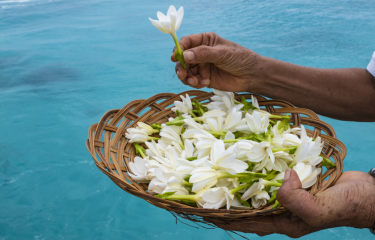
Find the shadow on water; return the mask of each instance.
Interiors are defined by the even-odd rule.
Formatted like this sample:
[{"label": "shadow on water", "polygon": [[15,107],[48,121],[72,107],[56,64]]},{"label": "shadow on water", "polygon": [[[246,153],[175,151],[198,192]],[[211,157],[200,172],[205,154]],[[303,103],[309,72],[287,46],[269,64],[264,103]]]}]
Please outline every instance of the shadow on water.
[{"label": "shadow on water", "polygon": [[32,85],[39,86],[51,83],[62,82],[71,82],[75,81],[78,77],[78,72],[75,70],[71,68],[58,66],[56,65],[48,65],[37,69],[28,74],[28,75],[21,80],[23,84],[27,84]]}]

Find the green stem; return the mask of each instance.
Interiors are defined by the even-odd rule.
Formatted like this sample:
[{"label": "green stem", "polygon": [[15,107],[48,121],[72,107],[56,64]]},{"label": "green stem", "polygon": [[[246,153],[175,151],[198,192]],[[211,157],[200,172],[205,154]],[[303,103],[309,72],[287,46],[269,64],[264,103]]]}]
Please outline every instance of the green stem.
[{"label": "green stem", "polygon": [[148,137],[148,140],[160,140],[160,138],[154,137]]},{"label": "green stem", "polygon": [[274,202],[276,199],[276,197],[278,190],[274,190],[271,195],[271,197],[268,201],[267,203],[269,204]]},{"label": "green stem", "polygon": [[185,63],[183,59],[183,51],[180,46],[178,40],[176,33],[175,32],[171,34],[176,46],[177,50],[175,53],[176,59],[181,62],[182,65],[185,70],[186,68],[186,67]]},{"label": "green stem", "polygon": [[193,184],[184,180],[183,183],[183,185],[189,186],[193,186]]},{"label": "green stem", "polygon": [[185,150],[184,144],[181,142],[179,144],[183,151],[184,150]]},{"label": "green stem", "polygon": [[196,202],[197,202],[198,199],[196,195],[172,195],[170,196],[164,197],[164,199],[173,200],[190,200]]},{"label": "green stem", "polygon": [[197,160],[197,157],[188,157],[187,160],[191,161],[196,160]]},{"label": "green stem", "polygon": [[263,178],[262,183],[265,187],[270,186],[281,187],[282,183],[274,182],[266,180],[264,180]]},{"label": "green stem", "polygon": [[270,114],[269,117],[270,118],[275,118],[280,119],[291,118],[289,116],[285,116],[275,115]]},{"label": "green stem", "polygon": [[272,152],[277,152],[282,151],[287,152],[295,150],[299,147],[296,146],[291,146],[293,147],[281,148],[272,148]]},{"label": "green stem", "polygon": [[224,136],[227,134],[224,132],[219,132],[204,130],[207,132],[213,135],[219,135]]},{"label": "green stem", "polygon": [[239,191],[240,190],[241,190],[251,185],[249,184],[244,184],[242,185],[241,185],[229,191],[232,195],[233,194]]},{"label": "green stem", "polygon": [[294,160],[287,166],[290,168],[292,168],[297,164],[295,160]]},{"label": "green stem", "polygon": [[146,157],[145,153],[144,155],[145,149],[137,143],[133,143],[134,147],[135,145],[136,153],[139,153],[140,154],[142,158],[144,158]]}]

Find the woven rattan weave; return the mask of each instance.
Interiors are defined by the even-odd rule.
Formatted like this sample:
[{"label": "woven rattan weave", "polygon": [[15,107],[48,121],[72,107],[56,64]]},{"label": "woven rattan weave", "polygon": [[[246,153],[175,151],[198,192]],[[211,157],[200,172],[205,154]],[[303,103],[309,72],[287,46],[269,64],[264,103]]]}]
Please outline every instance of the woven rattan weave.
[{"label": "woven rattan weave", "polygon": [[[86,145],[95,162],[97,167],[104,173],[117,185],[125,191],[131,194],[143,199],[156,206],[167,210],[183,218],[198,222],[204,222],[202,217],[212,217],[219,218],[223,220],[240,219],[243,221],[254,219],[254,217],[277,214],[287,211],[283,207],[276,209],[271,209],[271,206],[251,210],[219,209],[206,209],[193,207],[155,197],[147,192],[147,185],[135,182],[128,174],[130,170],[129,166],[129,162],[133,161],[135,156],[135,151],[134,147],[124,136],[127,128],[136,127],[138,122],[144,122],[150,124],[167,122],[169,117],[176,117],[176,115],[171,109],[173,106],[174,101],[180,101],[180,95],[188,94],[202,103],[209,102],[213,94],[196,90],[184,92],[179,94],[165,93],[158,94],[146,100],[135,100],[127,104],[121,109],[117,109],[111,110],[104,114],[99,123],[92,125],[89,129],[89,138],[86,142]],[[293,127],[303,124],[307,127],[308,135],[314,137],[320,136],[324,142],[324,147],[322,153],[325,157],[332,159],[336,163],[336,168],[328,169],[318,177],[318,181],[309,189],[310,193],[314,195],[328,188],[334,184],[340,176],[343,170],[343,161],[346,154],[346,148],[344,144],[336,138],[335,132],[330,125],[320,120],[317,114],[310,110],[302,108],[297,108],[285,101],[281,100],[268,100],[258,95],[254,95],[258,100],[260,107],[273,114],[292,114],[290,121]],[[251,94],[235,94],[236,100],[240,101],[243,95],[246,99],[251,99]],[[326,180],[323,187],[322,180]]]}]

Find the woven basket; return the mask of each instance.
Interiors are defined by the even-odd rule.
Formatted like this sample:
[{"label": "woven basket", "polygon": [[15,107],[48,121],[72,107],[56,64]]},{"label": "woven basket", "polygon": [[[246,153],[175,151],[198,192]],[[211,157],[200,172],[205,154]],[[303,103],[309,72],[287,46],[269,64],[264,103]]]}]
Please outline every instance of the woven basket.
[{"label": "woven basket", "polygon": [[[200,102],[205,103],[209,102],[213,94],[201,91],[196,90],[184,92],[179,94],[165,93],[158,94],[146,100],[135,100],[127,104],[121,109],[117,109],[111,110],[104,114],[99,123],[92,125],[89,129],[89,138],[86,142],[86,145],[95,162],[97,167],[104,173],[117,185],[125,191],[131,194],[143,199],[156,206],[170,211],[175,217],[178,216],[196,222],[206,223],[202,217],[214,217],[222,220],[239,219],[243,221],[249,221],[255,217],[277,214],[287,211],[284,207],[273,209],[269,206],[251,210],[219,209],[205,209],[192,207],[175,202],[155,197],[147,192],[147,184],[139,183],[135,182],[127,173],[131,171],[129,167],[129,162],[134,161],[135,153],[135,148],[124,136],[127,128],[136,127],[138,122],[144,122],[148,124],[167,122],[169,117],[176,117],[176,115],[171,109],[173,106],[174,101],[180,101],[180,95],[189,94],[192,98],[196,98]],[[308,191],[313,195],[323,191],[333,185],[341,175],[343,170],[343,161],[346,154],[346,148],[344,144],[336,138],[335,132],[330,125],[320,120],[317,114],[310,110],[302,108],[297,108],[285,101],[281,100],[268,100],[263,97],[258,95],[254,95],[258,100],[260,107],[273,114],[291,114],[291,121],[293,128],[302,124],[306,126],[311,126],[313,130],[306,129],[308,135],[314,137],[320,136],[324,142],[324,147],[322,153],[325,157],[333,160],[336,164],[336,168],[328,169],[323,173],[318,176],[318,180]],[[239,101],[243,95],[246,99],[251,99],[251,94],[235,94],[235,99]],[[321,183],[326,179],[324,186]]]}]

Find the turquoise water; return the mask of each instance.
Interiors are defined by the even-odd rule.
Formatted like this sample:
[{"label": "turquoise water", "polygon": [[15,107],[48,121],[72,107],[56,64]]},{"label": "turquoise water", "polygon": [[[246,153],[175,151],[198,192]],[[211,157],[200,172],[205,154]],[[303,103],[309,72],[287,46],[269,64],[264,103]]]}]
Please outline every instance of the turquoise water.
[{"label": "turquoise water", "polygon": [[[226,232],[219,230],[195,229],[180,223],[176,225],[172,215],[122,191],[106,176],[97,169],[85,147],[88,129],[91,124],[96,123],[107,110],[120,108],[132,100],[146,98],[161,92],[180,92],[191,89],[179,82],[174,73],[174,64],[169,60],[173,45],[172,38],[159,32],[149,21],[148,17],[155,17],[158,10],[166,12],[169,5],[185,6],[185,18],[178,32],[179,36],[208,31],[214,31],[226,38],[250,48],[263,55],[302,65],[325,68],[366,67],[375,48],[375,5],[373,0],[332,1],[228,1],[216,0],[166,1],[56,0],[9,0],[0,2],[0,217],[0,239],[195,239],[230,239]],[[344,169],[366,171],[375,166],[373,150],[375,143],[375,123],[360,123],[344,122],[323,118],[336,129],[338,137],[349,147]],[[308,235],[302,239],[314,239],[322,237],[333,239],[374,239],[367,229],[335,228]],[[255,234],[245,234],[249,239],[260,239]],[[279,234],[276,239],[288,239]],[[262,239],[274,239],[273,235]]]}]

